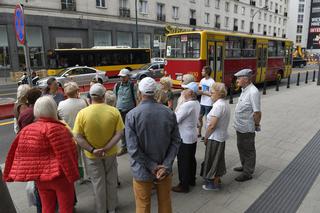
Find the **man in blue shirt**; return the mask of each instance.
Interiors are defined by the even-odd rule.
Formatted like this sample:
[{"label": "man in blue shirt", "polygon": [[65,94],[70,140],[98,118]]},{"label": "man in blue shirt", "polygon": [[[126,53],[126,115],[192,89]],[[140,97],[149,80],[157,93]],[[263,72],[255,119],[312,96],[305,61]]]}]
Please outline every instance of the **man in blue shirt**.
[{"label": "man in blue shirt", "polygon": [[[114,91],[113,91],[117,98],[116,104],[116,108],[120,111],[123,121],[124,122],[125,122],[125,118],[127,113],[136,106],[136,90],[133,83],[129,80],[129,76],[130,72],[128,69],[123,69],[119,72],[118,76],[120,76],[122,82],[118,82],[114,87]],[[120,156],[124,154],[127,153],[127,148],[126,143],[125,136],[123,136],[121,145],[121,149],[117,156]]]}]

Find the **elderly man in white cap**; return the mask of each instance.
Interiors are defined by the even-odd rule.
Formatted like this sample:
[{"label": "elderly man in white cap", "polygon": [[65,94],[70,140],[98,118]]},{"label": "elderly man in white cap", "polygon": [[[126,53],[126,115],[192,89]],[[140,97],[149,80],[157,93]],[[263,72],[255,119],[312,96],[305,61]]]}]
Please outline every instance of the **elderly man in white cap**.
[{"label": "elderly man in white cap", "polygon": [[[121,78],[121,82],[119,82],[114,86],[114,90],[113,91],[116,96],[117,100],[116,101],[116,108],[120,111],[123,121],[124,122],[125,122],[125,118],[127,113],[136,106],[136,90],[133,82],[130,81],[129,77],[130,71],[127,69],[123,69],[119,72],[118,76]],[[127,149],[125,137],[124,135],[121,140],[121,149],[117,156],[120,156],[124,154],[127,153]]]},{"label": "elderly man in white cap", "polygon": [[255,167],[256,160],[255,139],[255,131],[260,131],[261,111],[261,99],[260,94],[257,88],[253,85],[251,81],[252,73],[252,69],[243,69],[236,73],[234,77],[237,77],[237,85],[241,87],[242,91],[235,109],[235,113],[234,126],[236,130],[237,136],[237,143],[241,164],[241,166],[234,168],[234,171],[241,172],[239,176],[234,179],[239,182],[243,182],[252,179],[252,175],[254,171]]},{"label": "elderly man in white cap", "polygon": [[150,212],[151,202],[151,193],[153,185],[156,187],[158,199],[158,213],[172,213],[171,200],[171,193],[172,165],[178,151],[181,140],[175,114],[167,107],[161,104],[157,103],[154,97],[157,87],[155,80],[149,77],[142,79],[138,86],[139,90],[138,96],[141,96],[141,101],[139,105],[128,113],[126,117],[126,126],[125,130],[128,152],[131,158],[131,167],[133,175],[133,188],[135,196],[136,206],[136,213],[143,213]]},{"label": "elderly man in white cap", "polygon": [[194,82],[191,82],[186,85],[181,85],[185,89],[181,95],[183,97],[184,101],[176,112],[177,121],[179,128],[180,133],[182,140],[177,157],[178,161],[179,184],[171,189],[172,191],[180,193],[185,193],[189,192],[189,186],[195,186],[197,161],[195,157],[197,145],[197,138],[198,133],[197,126],[200,113],[200,104],[197,99],[198,84]]},{"label": "elderly man in white cap", "polygon": [[118,150],[116,145],[123,135],[124,125],[119,111],[115,108],[104,103],[106,90],[102,84],[97,83],[92,85],[89,91],[92,98],[92,105],[89,106],[81,110],[77,115],[73,131],[77,142],[85,151],[88,173],[91,178],[91,180],[95,197],[96,209],[95,207],[97,213],[114,213],[117,205],[117,164],[116,155]]}]

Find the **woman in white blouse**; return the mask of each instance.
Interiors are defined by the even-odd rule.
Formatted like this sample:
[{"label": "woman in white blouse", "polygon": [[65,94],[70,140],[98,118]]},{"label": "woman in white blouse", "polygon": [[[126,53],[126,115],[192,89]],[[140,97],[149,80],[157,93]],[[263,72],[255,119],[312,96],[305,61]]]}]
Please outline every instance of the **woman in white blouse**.
[{"label": "woman in white blouse", "polygon": [[212,86],[211,93],[211,97],[214,103],[212,108],[207,117],[207,126],[205,136],[205,141],[206,149],[204,163],[203,161],[201,172],[201,176],[205,179],[206,183],[203,187],[204,190],[220,190],[221,182],[220,178],[226,173],[225,156],[225,142],[229,136],[227,131],[230,119],[230,108],[228,104],[224,98],[226,97],[227,93],[224,83],[216,83]]}]

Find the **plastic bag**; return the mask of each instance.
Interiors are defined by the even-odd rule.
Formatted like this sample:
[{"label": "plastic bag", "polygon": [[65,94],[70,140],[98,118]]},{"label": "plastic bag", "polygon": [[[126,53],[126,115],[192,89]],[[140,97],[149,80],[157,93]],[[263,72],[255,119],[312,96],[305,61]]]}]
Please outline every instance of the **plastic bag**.
[{"label": "plastic bag", "polygon": [[34,193],[35,189],[35,185],[34,181],[31,181],[27,182],[26,188],[24,189],[26,189],[27,197],[28,205],[31,206],[36,206],[36,198]]}]

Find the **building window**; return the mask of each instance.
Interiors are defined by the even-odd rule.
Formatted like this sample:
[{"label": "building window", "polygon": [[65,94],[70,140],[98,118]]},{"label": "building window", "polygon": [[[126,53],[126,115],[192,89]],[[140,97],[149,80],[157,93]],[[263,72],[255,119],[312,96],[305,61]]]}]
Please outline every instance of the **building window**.
[{"label": "building window", "polygon": [[127,46],[132,47],[132,33],[130,32],[117,32],[117,45],[122,46]]},{"label": "building window", "polygon": [[76,5],[75,0],[61,0],[61,8],[62,10],[66,10],[75,11],[76,9]]},{"label": "building window", "polygon": [[259,0],[259,6],[262,6],[262,0]]},{"label": "building window", "polygon": [[279,9],[280,7],[279,12],[281,15],[282,11],[282,6],[280,4]]},{"label": "building window", "polygon": [[139,0],[139,12],[143,14],[147,14],[147,1],[143,0]]},{"label": "building window", "polygon": [[278,36],[280,36],[281,29],[279,27],[278,30]]},{"label": "building window", "polygon": [[234,7],[234,13],[237,14],[238,12],[238,5],[235,4]]},{"label": "building window", "polygon": [[267,25],[263,25],[263,31],[266,32],[267,30]]},{"label": "building window", "polygon": [[218,9],[220,8],[220,0],[216,0],[215,3],[215,8]]},{"label": "building window", "polygon": [[281,18],[279,16],[278,23],[279,24],[281,24]]},{"label": "building window", "polygon": [[111,31],[95,31],[93,32],[94,36],[94,46],[111,46],[112,44],[112,35]]},{"label": "building window", "polygon": [[258,15],[258,19],[261,20],[262,14],[259,10]]},{"label": "building window", "polygon": [[229,17],[225,17],[225,27],[228,28],[229,26]]},{"label": "building window", "polygon": [[274,16],[274,21],[275,25],[277,22],[277,18],[278,17]]},{"label": "building window", "polygon": [[[220,15],[215,15],[215,27],[219,28],[220,27]],[[219,26],[219,27],[218,26]]]},{"label": "building window", "polygon": [[120,8],[127,8],[128,6],[128,0],[120,0]]},{"label": "building window", "polygon": [[230,3],[229,2],[225,2],[225,11],[228,12],[229,12]]},{"label": "building window", "polygon": [[241,29],[244,30],[245,26],[245,21],[243,19],[241,22]]},{"label": "building window", "polygon": [[296,43],[301,43],[302,37],[301,35],[297,35],[296,38]]},{"label": "building window", "polygon": [[306,2],[303,0],[299,0],[299,2]]},{"label": "building window", "polygon": [[99,7],[106,7],[105,2],[105,0],[96,0],[96,6]]},{"label": "building window", "polygon": [[273,2],[271,0],[270,5],[270,9],[272,12],[273,8]]},{"label": "building window", "polygon": [[151,47],[150,42],[151,44],[151,35],[149,34],[143,33],[139,33],[138,39],[139,47],[140,48],[149,48]]},{"label": "building window", "polygon": [[205,6],[209,7],[210,5],[210,0],[205,0]]},{"label": "building window", "polygon": [[302,33],[303,26],[302,25],[298,25],[297,28],[297,33]]},{"label": "building window", "polygon": [[234,18],[234,26],[237,27],[238,25],[238,19]]},{"label": "building window", "polygon": [[0,24],[0,70],[4,68],[8,68],[12,67],[10,66],[9,49],[8,42],[7,31],[6,26],[1,26]]},{"label": "building window", "polygon": [[250,12],[250,13],[251,18],[254,14],[254,9],[251,9]]},{"label": "building window", "polygon": [[196,13],[196,11],[192,9],[190,9],[190,17],[191,19],[195,19]]},{"label": "building window", "polygon": [[209,20],[210,14],[209,13],[205,13],[205,22],[203,23],[208,24],[209,24]]},{"label": "building window", "polygon": [[277,28],[275,27],[274,26],[273,33],[276,34],[276,32]]},{"label": "building window", "polygon": [[173,6],[173,19],[178,19],[179,17],[179,7]]},{"label": "building window", "polygon": [[299,12],[303,13],[304,11],[304,4],[299,4],[298,11]]},{"label": "building window", "polygon": [[245,15],[245,7],[242,7],[241,10],[241,14],[244,15]]},{"label": "building window", "polygon": [[264,21],[267,21],[267,13],[264,13]]},{"label": "building window", "polygon": [[[28,45],[30,58],[30,64],[32,68],[39,68],[44,66],[43,42],[42,37],[42,32],[40,27],[27,27],[26,30],[27,37],[26,37],[28,41]],[[19,66],[24,68],[25,64],[25,59],[23,47],[20,43],[16,42],[18,43],[18,48]]]},{"label": "building window", "polygon": [[261,24],[258,24],[258,32],[261,32]]},{"label": "building window", "polygon": [[157,20],[160,21],[165,21],[165,12],[164,14],[165,9],[165,5],[161,3],[157,3]]},{"label": "building window", "polygon": [[269,22],[272,22],[272,15],[269,15]]},{"label": "building window", "polygon": [[296,22],[300,23],[303,23],[303,15],[299,14],[298,17],[298,21]]},{"label": "building window", "polygon": [[271,26],[269,26],[268,33],[270,36],[271,32]]}]

